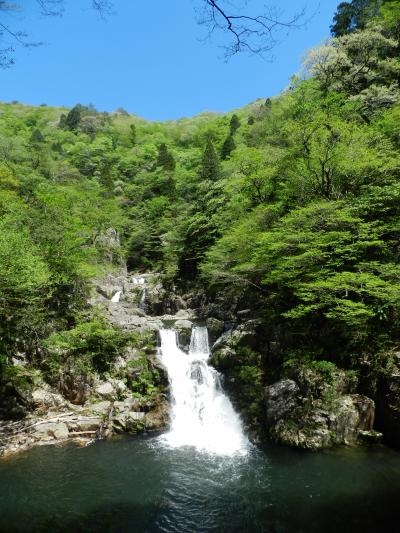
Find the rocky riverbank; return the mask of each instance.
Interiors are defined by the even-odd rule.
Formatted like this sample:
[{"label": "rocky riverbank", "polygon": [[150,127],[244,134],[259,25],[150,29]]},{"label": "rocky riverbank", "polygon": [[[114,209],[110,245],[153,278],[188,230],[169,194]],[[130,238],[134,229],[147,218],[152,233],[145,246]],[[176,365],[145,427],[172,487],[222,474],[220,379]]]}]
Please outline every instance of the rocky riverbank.
[{"label": "rocky riverbank", "polygon": [[[134,277],[123,270],[94,282],[89,304],[95,312],[100,312],[110,323],[124,331],[138,334],[140,347],[127,349],[116,359],[107,375],[86,374],[73,367],[65,368],[57,381],[57,387],[45,382],[38,372],[29,388],[19,388],[14,384],[5,384],[2,395],[6,400],[0,411],[0,456],[6,456],[38,445],[59,444],[72,441],[85,446],[95,440],[123,433],[135,433],[165,429],[169,424],[168,376],[157,355],[157,332],[163,324],[163,317],[153,317],[145,313],[146,305],[145,291],[150,292],[155,302],[161,289],[157,276],[146,275]],[[166,319],[184,325],[182,316],[189,316],[184,313],[177,317],[167,315]],[[25,366],[25,360],[21,357],[15,364]]]},{"label": "rocky riverbank", "polygon": [[[127,433],[133,434],[166,429],[169,423],[169,385],[167,373],[157,356],[158,332],[161,327],[174,327],[178,333],[180,347],[187,352],[189,348],[192,326],[199,312],[189,309],[186,301],[176,294],[165,290],[158,274],[139,274],[129,273],[124,269],[93,281],[93,286],[88,303],[95,313],[100,313],[111,324],[123,332],[135,334],[139,340],[139,347],[127,349],[115,359],[112,367],[106,375],[86,374],[73,366],[65,367],[53,387],[38,374],[29,390],[16,388],[14,383],[3,395],[9,399],[0,409],[0,456],[5,456],[40,445],[59,444],[74,442],[80,445],[88,445],[97,439],[108,438],[118,434]],[[222,321],[217,328],[210,328],[214,337],[222,331]],[[26,364],[22,356],[16,363],[22,366]]]}]

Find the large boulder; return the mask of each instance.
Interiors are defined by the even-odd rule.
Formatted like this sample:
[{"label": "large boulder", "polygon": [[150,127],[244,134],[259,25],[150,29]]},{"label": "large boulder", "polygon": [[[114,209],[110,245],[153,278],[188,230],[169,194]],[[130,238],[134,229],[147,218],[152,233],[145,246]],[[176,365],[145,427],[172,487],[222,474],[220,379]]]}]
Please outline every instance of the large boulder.
[{"label": "large boulder", "polygon": [[178,337],[178,343],[179,347],[183,350],[188,351],[190,343],[193,324],[192,322],[186,319],[180,319],[175,322],[174,327],[177,333]]},{"label": "large boulder", "polygon": [[35,435],[40,441],[53,440],[53,439],[60,440],[64,440],[68,438],[69,432],[67,424],[63,422],[49,422],[47,423],[39,424],[35,430]]},{"label": "large boulder", "polygon": [[237,355],[241,348],[246,348],[253,349],[256,345],[256,331],[259,324],[257,320],[251,320],[239,325],[236,329],[231,329],[223,333],[215,342],[212,347],[210,363],[216,368],[221,371],[225,371],[233,367],[237,364]]},{"label": "large boulder", "polygon": [[51,390],[49,386],[43,385],[42,387],[34,389],[31,394],[32,398],[32,404],[35,409],[39,412],[46,412],[50,409],[69,405],[61,395],[56,393]]},{"label": "large boulder", "polygon": [[304,366],[300,366],[291,372],[292,379],[283,379],[265,388],[266,420],[269,435],[277,442],[288,445],[312,449],[326,448],[334,445],[355,443],[358,439],[361,432],[369,432],[373,429],[375,410],[375,405],[373,400],[363,395],[350,393],[354,386],[354,377],[347,377],[345,372],[341,370],[335,370],[328,378],[317,370]]},{"label": "large boulder", "polygon": [[266,418],[267,424],[272,425],[288,416],[294,409],[297,406],[299,397],[299,387],[295,381],[288,379],[284,379],[266,388],[265,392],[266,408]]},{"label": "large boulder", "polygon": [[206,325],[208,329],[209,337],[211,345],[212,343],[213,345],[216,341],[222,334],[224,330],[224,323],[223,321],[216,318],[210,317],[206,319]]},{"label": "large boulder", "polygon": [[105,400],[113,400],[117,396],[117,392],[116,390],[111,382],[101,382],[95,387],[95,391],[98,396]]}]

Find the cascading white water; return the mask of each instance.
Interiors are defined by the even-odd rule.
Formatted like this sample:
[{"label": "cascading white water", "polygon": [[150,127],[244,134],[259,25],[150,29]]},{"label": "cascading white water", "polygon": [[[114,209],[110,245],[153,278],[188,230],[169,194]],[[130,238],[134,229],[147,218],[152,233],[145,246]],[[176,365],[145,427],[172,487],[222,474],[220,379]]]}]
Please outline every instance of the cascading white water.
[{"label": "cascading white water", "polygon": [[223,455],[232,455],[236,453],[246,453],[249,443],[243,432],[241,422],[234,410],[231,403],[221,388],[218,374],[216,370],[207,365],[207,360],[209,356],[208,335],[206,327],[193,327],[189,355],[179,349],[175,330],[164,329],[160,330],[161,342],[160,357],[168,372],[170,381],[173,400],[171,431],[162,437],[171,447],[192,446],[201,450]]},{"label": "cascading white water", "polygon": [[145,287],[142,292],[141,294],[139,306],[142,310],[146,311],[147,307],[146,300],[147,294],[146,287]]},{"label": "cascading white water", "polygon": [[120,300],[121,294],[122,296],[122,291],[120,290],[115,293],[111,299],[111,302],[118,303]]}]

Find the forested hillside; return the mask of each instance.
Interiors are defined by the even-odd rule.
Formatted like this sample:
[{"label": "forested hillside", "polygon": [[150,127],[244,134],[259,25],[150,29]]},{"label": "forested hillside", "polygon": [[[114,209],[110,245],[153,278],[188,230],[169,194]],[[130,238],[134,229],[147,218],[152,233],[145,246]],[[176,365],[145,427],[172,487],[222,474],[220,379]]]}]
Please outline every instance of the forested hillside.
[{"label": "forested hillside", "polygon": [[[302,72],[293,77],[287,90],[278,96],[260,100],[227,115],[208,113],[174,122],[146,122],[120,109],[114,113],[100,113],[91,106],[76,105],[72,110],[1,103],[0,107],[0,381],[27,385],[38,370],[53,383],[63,363],[58,346],[70,342],[70,351],[90,369],[102,372],[128,339],[87,306],[90,280],[127,263],[129,271],[162,273],[165,287],[183,292],[201,290],[209,302],[221,299],[235,311],[246,310],[257,322],[259,340],[254,351],[246,348],[238,356],[234,377],[246,387],[245,401],[257,404],[259,388],[299,361],[328,375],[338,367],[357,374],[365,391],[372,393],[375,375],[390,368],[399,345],[400,319],[399,261],[400,211],[400,1],[366,2],[361,13],[358,1],[340,4],[332,29],[335,37],[308,53]],[[20,353],[27,357],[28,367],[15,364]],[[272,362],[270,345],[277,347]]]}]

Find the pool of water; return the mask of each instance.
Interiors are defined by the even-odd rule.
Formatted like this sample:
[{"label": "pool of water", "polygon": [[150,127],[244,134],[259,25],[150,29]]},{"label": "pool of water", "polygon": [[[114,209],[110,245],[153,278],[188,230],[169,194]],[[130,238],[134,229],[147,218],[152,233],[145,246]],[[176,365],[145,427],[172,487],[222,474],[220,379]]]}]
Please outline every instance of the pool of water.
[{"label": "pool of water", "polygon": [[159,437],[102,441],[83,449],[72,446],[56,447],[41,447],[7,460],[0,461],[0,532],[58,531],[83,532],[231,532],[311,533],[318,532],[399,532],[400,454],[385,448],[365,449],[343,449],[320,453],[311,453],[271,446],[261,450],[253,447],[246,456],[221,457],[196,451],[192,448],[168,448]]}]

